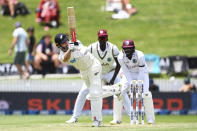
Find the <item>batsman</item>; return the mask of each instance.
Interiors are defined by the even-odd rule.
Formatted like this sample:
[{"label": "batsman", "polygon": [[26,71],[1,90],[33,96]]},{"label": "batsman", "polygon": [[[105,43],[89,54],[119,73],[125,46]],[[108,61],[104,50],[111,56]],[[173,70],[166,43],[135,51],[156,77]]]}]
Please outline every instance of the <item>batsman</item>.
[{"label": "batsman", "polygon": [[79,43],[75,42],[76,43],[80,45],[74,45],[74,43],[70,42],[69,41],[69,40],[65,34],[61,33],[56,35],[55,40],[56,46],[61,49],[60,51],[59,58],[61,61],[66,62],[72,65],[73,65],[80,70],[82,78],[85,82],[85,83],[89,90],[90,96],[89,98],[91,103],[91,110],[92,114],[93,126],[100,126],[102,119],[102,112],[101,114],[102,108],[102,94],[101,75],[102,67],[100,63],[92,54],[88,52],[86,47]]},{"label": "batsman", "polygon": [[63,33],[57,34],[55,37],[55,41],[56,45],[60,50],[59,59],[63,62],[69,63],[70,64],[74,66],[80,70],[81,76],[89,90],[89,97],[91,105],[91,110],[93,123],[92,127],[93,126],[99,127],[101,125],[102,117],[102,90],[101,77],[102,67],[99,61],[90,53],[88,51],[87,47],[83,46],[81,42],[76,40],[76,33],[75,31],[76,27],[76,23],[74,9],[73,7],[68,7],[68,22],[70,33],[72,38],[70,42],[68,36]]}]

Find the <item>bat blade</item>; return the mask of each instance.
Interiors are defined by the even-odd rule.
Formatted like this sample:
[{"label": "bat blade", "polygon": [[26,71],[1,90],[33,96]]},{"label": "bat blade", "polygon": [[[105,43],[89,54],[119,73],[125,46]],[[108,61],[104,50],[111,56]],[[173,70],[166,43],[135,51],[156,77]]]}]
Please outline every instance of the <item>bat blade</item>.
[{"label": "bat blade", "polygon": [[76,40],[76,23],[75,14],[74,7],[67,7],[68,22],[69,30],[71,35],[72,41],[72,42],[76,42],[77,38]]}]

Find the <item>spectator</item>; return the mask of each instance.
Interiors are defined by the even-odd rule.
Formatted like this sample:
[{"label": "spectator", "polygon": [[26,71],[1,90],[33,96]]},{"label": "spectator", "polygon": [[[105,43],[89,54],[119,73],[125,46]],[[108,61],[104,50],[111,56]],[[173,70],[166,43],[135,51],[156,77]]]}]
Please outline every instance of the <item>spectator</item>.
[{"label": "spectator", "polygon": [[106,11],[112,11],[121,10],[122,9],[122,5],[121,0],[106,0]]},{"label": "spectator", "polygon": [[54,27],[58,27],[59,23],[59,17],[60,19],[59,10],[58,1],[56,0],[41,0],[41,1],[38,8],[37,7],[36,13],[37,11],[36,16],[36,22],[41,23],[42,21],[45,25],[45,26],[44,30],[47,31],[49,30],[50,26]]},{"label": "spectator", "polygon": [[178,90],[181,92],[195,92],[196,90],[196,88],[194,84],[191,84],[190,79],[188,76],[184,81],[184,83],[185,85]]},{"label": "spectator", "polygon": [[10,48],[8,52],[9,55],[11,55],[13,51],[14,46],[15,48],[15,54],[14,63],[16,66],[20,76],[20,80],[21,78],[22,80],[24,73],[22,69],[22,65],[25,65],[25,54],[27,47],[26,48],[27,40],[27,35],[26,31],[22,28],[22,26],[20,22],[16,22],[15,27],[15,29],[13,33],[13,37],[14,37]]},{"label": "spectator", "polygon": [[2,11],[7,12],[9,12],[12,19],[13,18],[15,17],[15,9],[14,9],[18,2],[18,0],[1,0],[2,7]]},{"label": "spectator", "polygon": [[29,27],[27,30],[29,36],[27,45],[28,47],[28,53],[26,59],[26,67],[28,75],[29,73],[29,65],[31,64],[34,69],[34,60],[36,45],[36,40],[34,36],[34,28],[33,27]]},{"label": "spectator", "polygon": [[118,11],[117,12],[117,13],[112,15],[112,18],[115,19],[126,19],[131,18],[129,17],[137,12],[137,10],[130,2],[130,0],[121,0],[122,6],[122,10]]},{"label": "spectator", "polygon": [[150,78],[149,81],[149,91],[154,92],[159,92],[159,88],[158,85],[154,84],[154,82],[153,78]]},{"label": "spectator", "polygon": [[29,12],[25,5],[17,0],[1,0],[1,9],[2,7],[1,14],[3,15],[10,14],[11,18],[15,18],[16,15],[20,14],[24,15],[29,14]]},{"label": "spectator", "polygon": [[[46,67],[43,68],[41,64],[46,63],[50,63],[52,62],[54,67],[57,69],[59,65],[59,59],[57,54],[55,53],[54,48],[51,41],[51,36],[47,34],[48,35],[43,36],[45,37],[41,39],[37,47],[36,51],[37,53],[35,57],[35,63],[34,61],[35,65],[34,63],[35,69],[36,69],[40,71],[44,71],[45,70],[44,68]],[[45,73],[47,72],[43,72]],[[44,75],[46,74],[42,74]]]}]

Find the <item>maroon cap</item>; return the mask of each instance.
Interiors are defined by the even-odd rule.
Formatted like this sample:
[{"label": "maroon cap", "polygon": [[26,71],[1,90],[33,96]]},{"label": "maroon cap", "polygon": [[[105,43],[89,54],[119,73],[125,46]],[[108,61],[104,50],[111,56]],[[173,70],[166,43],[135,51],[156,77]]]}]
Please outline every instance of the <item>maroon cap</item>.
[{"label": "maroon cap", "polygon": [[135,47],[134,42],[133,40],[124,40],[123,45],[122,43],[122,48],[130,48]]},{"label": "maroon cap", "polygon": [[104,37],[108,36],[107,31],[104,29],[102,29],[98,31],[98,37]]}]

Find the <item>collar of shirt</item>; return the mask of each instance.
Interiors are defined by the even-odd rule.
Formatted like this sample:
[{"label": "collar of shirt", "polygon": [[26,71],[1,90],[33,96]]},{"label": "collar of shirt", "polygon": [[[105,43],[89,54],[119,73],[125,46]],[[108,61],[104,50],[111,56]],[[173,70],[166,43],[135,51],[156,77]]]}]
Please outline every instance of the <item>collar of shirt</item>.
[{"label": "collar of shirt", "polygon": [[127,58],[125,53],[123,53],[123,59],[125,63],[131,63],[129,62],[133,61],[133,59],[136,59],[136,55],[137,57],[136,52],[134,52],[132,56],[131,60]]},{"label": "collar of shirt", "polygon": [[108,51],[109,47],[108,43],[106,44],[106,48],[103,52],[100,48],[100,43],[98,41],[98,44],[97,49],[101,57],[103,57],[106,52]]}]

